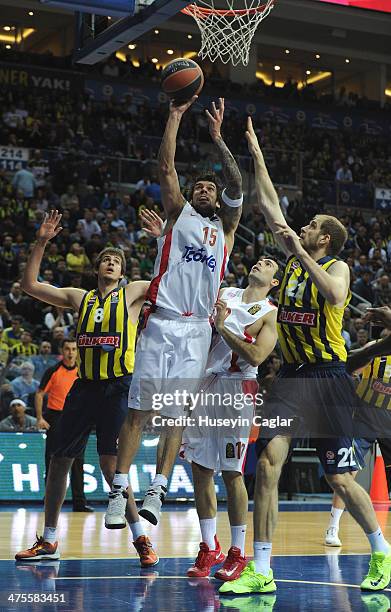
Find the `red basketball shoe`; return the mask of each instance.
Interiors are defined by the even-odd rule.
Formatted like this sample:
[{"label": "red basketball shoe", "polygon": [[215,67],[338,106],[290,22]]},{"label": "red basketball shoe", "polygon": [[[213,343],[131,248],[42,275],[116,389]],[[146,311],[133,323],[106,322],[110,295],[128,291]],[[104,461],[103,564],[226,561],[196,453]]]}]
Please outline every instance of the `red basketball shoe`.
[{"label": "red basketball shoe", "polygon": [[241,556],[241,550],[237,547],[231,546],[229,550],[226,558],[223,565],[214,575],[214,577],[220,580],[225,581],[232,581],[237,579],[247,564],[248,560],[244,557]]},{"label": "red basketball shoe", "polygon": [[159,562],[159,558],[157,554],[156,554],[148,537],[144,535],[140,535],[133,543],[134,547],[135,547],[140,558],[140,563],[143,568],[147,568],[155,565]]},{"label": "red basketball shoe", "polygon": [[200,549],[195,562],[187,571],[187,576],[199,578],[209,576],[212,567],[224,561],[225,557],[224,553],[221,551],[221,547],[215,535],[215,550],[210,550],[206,543],[202,542],[200,544]]},{"label": "red basketball shoe", "polygon": [[37,535],[37,540],[31,548],[21,551],[15,555],[16,561],[37,561],[47,559],[56,560],[60,558],[60,555],[57,549],[58,547],[58,541],[53,544],[44,541],[43,537]]}]

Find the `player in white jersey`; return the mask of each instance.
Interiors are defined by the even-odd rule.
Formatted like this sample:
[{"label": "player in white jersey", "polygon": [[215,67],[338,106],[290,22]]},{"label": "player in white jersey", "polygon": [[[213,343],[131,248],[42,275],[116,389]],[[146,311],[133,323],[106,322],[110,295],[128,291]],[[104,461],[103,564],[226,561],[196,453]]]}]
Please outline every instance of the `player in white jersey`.
[{"label": "player in white jersey", "polygon": [[[220,155],[226,188],[221,193],[218,179],[213,175],[205,175],[197,178],[192,189],[191,200],[187,203],[181,193],[175,166],[176,139],[182,116],[195,100],[196,95],[191,101],[180,106],[170,105],[170,112],[158,157],[161,192],[166,221],[162,236],[158,240],[158,255],[148,297],[152,305],[152,311],[140,336],[137,348],[134,372],[129,394],[129,414],[120,433],[116,472],[105,518],[106,527],[115,529],[125,527],[124,517],[127,497],[131,493],[128,481],[129,468],[140,444],[143,427],[151,415],[155,397],[178,391],[195,392],[205,371],[211,336],[210,319],[229,255],[234,244],[234,234],[240,219],[243,196],[241,175],[238,166],[220,134],[224,111],[224,100],[220,98],[218,107],[213,102],[211,114],[207,111],[210,135]],[[180,448],[183,426],[164,428],[160,435],[157,451],[156,473],[139,514],[152,523],[157,524],[163,499],[167,491],[167,481]],[[167,401],[159,413],[165,417],[185,416],[188,407],[186,402],[181,400],[173,404]]]},{"label": "player in white jersey", "polygon": [[216,572],[215,577],[225,581],[233,580],[239,576],[247,562],[244,549],[248,507],[248,498],[242,474],[254,412],[254,404],[261,400],[256,379],[258,366],[267,358],[274,348],[277,340],[277,330],[276,323],[277,309],[267,296],[271,289],[279,284],[275,276],[279,265],[271,259],[262,258],[252,268],[249,275],[249,284],[246,289],[230,288],[222,289],[216,307],[214,322],[217,332],[210,350],[205,375],[198,400],[191,414],[191,421],[184,431],[181,455],[192,463],[192,467],[196,506],[200,524],[202,541],[197,559],[187,572],[189,577],[207,577],[213,566],[225,560],[216,536],[217,500],[213,478],[214,472],[221,471],[227,490],[227,503],[231,532],[231,545],[223,566]]}]

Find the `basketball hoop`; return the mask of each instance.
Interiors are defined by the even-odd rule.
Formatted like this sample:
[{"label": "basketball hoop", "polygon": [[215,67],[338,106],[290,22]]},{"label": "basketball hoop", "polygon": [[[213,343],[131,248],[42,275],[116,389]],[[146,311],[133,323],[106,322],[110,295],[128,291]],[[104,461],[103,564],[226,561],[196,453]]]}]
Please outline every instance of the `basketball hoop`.
[{"label": "basketball hoop", "polygon": [[184,8],[182,12],[193,17],[199,27],[201,35],[201,48],[198,55],[203,59],[208,58],[213,62],[218,58],[224,63],[231,61],[234,66],[239,64],[248,65],[250,45],[256,30],[261,21],[268,16],[274,5],[274,0],[266,0],[265,4],[259,6],[259,0],[242,0],[243,8],[239,9],[233,7],[238,5],[238,0],[222,0],[228,8],[222,9],[216,9],[214,5],[215,0],[197,0],[197,3],[193,3]]}]

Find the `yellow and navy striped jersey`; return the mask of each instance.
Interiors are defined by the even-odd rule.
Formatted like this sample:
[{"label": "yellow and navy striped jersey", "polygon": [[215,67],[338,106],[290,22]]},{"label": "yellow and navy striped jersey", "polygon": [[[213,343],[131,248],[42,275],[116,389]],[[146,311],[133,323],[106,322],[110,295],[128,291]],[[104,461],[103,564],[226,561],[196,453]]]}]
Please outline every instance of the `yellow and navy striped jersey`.
[{"label": "yellow and navy striped jersey", "polygon": [[[341,336],[343,313],[350,300],[350,291],[343,307],[337,307],[327,302],[317,288],[300,262],[295,256],[291,256],[287,262],[280,290],[277,328],[279,341],[285,362],[290,363],[316,363],[345,362],[347,357],[344,338]],[[336,257],[326,256],[317,262],[324,270],[328,270],[331,265],[337,261]]]},{"label": "yellow and navy striped jersey", "polygon": [[87,292],[84,296],[79,311],[79,319],[77,329],[77,344],[78,350],[77,363],[80,378],[96,381],[115,378],[131,374],[134,367],[134,359],[137,324],[133,324],[129,319],[126,304],[125,287],[113,289],[104,299],[100,296],[97,289]]},{"label": "yellow and navy striped jersey", "polygon": [[30,343],[27,345],[25,345],[20,342],[15,344],[12,348],[11,353],[13,357],[20,356],[24,356],[28,357],[33,355],[37,355],[39,351],[39,348],[36,344]]},{"label": "yellow and navy striped jersey", "polygon": [[362,377],[357,387],[356,391],[359,397],[372,406],[391,410],[391,355],[374,358],[364,369],[362,373]]}]

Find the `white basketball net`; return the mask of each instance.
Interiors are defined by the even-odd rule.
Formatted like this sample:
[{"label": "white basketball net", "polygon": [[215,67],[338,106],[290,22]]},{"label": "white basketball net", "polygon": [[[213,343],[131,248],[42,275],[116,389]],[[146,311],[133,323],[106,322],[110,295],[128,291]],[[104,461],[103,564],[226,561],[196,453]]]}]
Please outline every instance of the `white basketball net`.
[{"label": "white basketball net", "polygon": [[235,66],[239,64],[248,65],[250,45],[256,30],[261,21],[268,16],[273,7],[274,0],[266,0],[266,4],[259,6],[259,0],[243,0],[243,9],[237,10],[238,0],[223,0],[227,7],[223,10],[215,7],[215,0],[197,0],[197,2],[187,6],[182,12],[194,18],[200,30],[201,36],[201,48],[198,55],[203,59],[209,58],[212,62],[219,58],[224,64],[230,62]]}]

